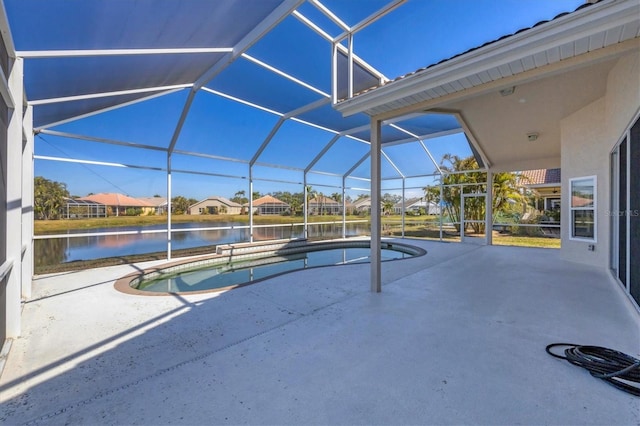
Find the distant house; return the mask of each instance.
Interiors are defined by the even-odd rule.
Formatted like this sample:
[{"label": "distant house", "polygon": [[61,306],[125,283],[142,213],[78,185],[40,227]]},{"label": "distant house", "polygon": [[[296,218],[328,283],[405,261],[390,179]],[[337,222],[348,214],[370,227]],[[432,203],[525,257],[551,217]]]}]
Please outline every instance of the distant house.
[{"label": "distant house", "polygon": [[280,215],[285,213],[290,212],[291,206],[288,204],[270,195],[266,195],[253,201],[253,212],[262,215]]},{"label": "distant house", "polygon": [[137,214],[150,214],[155,211],[155,207],[145,201],[122,194],[116,193],[98,193],[79,198],[76,200],[88,201],[106,206],[107,215],[112,216],[123,216],[129,214],[133,211]]},{"label": "distant house", "polygon": [[546,210],[550,211],[559,210],[561,201],[561,171],[558,167],[554,169],[543,169],[523,171],[520,175],[520,181],[523,186],[531,190],[535,195],[537,199],[536,205],[536,209],[542,211]]},{"label": "distant house", "polygon": [[94,202],[94,201],[70,198],[65,197],[64,199],[65,203],[61,212],[61,217],[67,219],[92,218],[103,217],[107,217],[107,206],[103,205],[104,204]]},{"label": "distant house", "polygon": [[367,196],[368,197],[362,197],[358,199],[352,203],[354,209],[356,213],[370,213],[371,211],[371,198]]},{"label": "distant house", "polygon": [[211,196],[192,205],[188,209],[188,213],[193,215],[208,214],[223,214],[234,215],[241,214],[242,209],[242,205],[223,197],[217,196]]},{"label": "distant house", "polygon": [[[414,214],[419,214],[421,213],[429,215],[436,215],[440,214],[440,207],[434,202],[430,202],[426,201],[423,197],[418,197],[405,200],[405,212],[410,212]],[[394,206],[394,214],[402,214],[402,201],[401,201]]]},{"label": "distant house", "polygon": [[154,207],[154,213],[157,215],[167,214],[167,205],[168,205],[166,197],[140,197],[137,199],[144,201],[148,203]]},{"label": "distant house", "polygon": [[308,201],[308,208],[310,214],[322,215],[336,215],[342,213],[342,204],[329,197],[317,195]]}]

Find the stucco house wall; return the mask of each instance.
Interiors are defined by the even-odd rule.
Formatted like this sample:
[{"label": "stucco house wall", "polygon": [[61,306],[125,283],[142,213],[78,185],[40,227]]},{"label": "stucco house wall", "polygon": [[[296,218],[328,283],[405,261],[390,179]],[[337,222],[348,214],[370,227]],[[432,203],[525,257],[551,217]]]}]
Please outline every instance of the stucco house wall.
[{"label": "stucco house wall", "polygon": [[237,215],[241,214],[242,206],[236,203],[231,202],[227,203],[223,200],[219,198],[208,198],[192,205],[188,208],[188,212],[190,215],[209,214],[214,214],[213,210],[217,210],[217,214]]},{"label": "stucco house wall", "polygon": [[[608,214],[610,209],[610,153],[640,109],[640,52],[636,51],[619,59],[608,75],[606,92],[603,97],[561,120],[561,127],[562,207],[562,241],[561,256],[568,260],[606,267],[609,267],[610,251],[610,218]],[[597,181],[596,227],[596,243],[571,240],[570,178],[596,176]],[[595,244],[595,251],[587,250],[590,244]]]}]

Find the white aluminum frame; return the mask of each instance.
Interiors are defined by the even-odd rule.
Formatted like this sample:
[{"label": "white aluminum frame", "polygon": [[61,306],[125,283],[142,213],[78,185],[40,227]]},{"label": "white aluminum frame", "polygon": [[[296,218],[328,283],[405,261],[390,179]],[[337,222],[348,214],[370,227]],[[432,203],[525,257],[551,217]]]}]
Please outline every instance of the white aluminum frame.
[{"label": "white aluminum frame", "polygon": [[[569,179],[569,195],[570,199],[569,206],[569,239],[573,241],[586,242],[595,244],[597,241],[597,232],[598,228],[597,223],[598,219],[597,204],[597,175],[591,175],[589,176],[575,177]],[[583,180],[593,180],[593,206],[587,207],[574,207],[572,204],[571,199],[573,192],[573,182]],[[574,227],[575,225],[573,217],[573,211],[593,211],[593,220],[594,224],[593,233],[593,238],[583,237],[578,237],[574,236]]]}]

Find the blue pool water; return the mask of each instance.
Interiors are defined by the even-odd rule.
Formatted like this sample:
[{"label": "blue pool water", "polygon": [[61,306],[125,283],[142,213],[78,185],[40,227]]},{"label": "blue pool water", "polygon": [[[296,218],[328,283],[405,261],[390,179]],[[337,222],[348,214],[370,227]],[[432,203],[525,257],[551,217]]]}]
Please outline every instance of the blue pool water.
[{"label": "blue pool water", "polygon": [[[291,271],[320,266],[327,266],[354,263],[370,263],[370,248],[347,248],[331,249],[307,252],[282,256],[275,256],[262,259],[208,267],[165,275],[152,280],[142,282],[136,288],[140,290],[152,292],[191,292],[218,289],[246,283]],[[415,254],[389,249],[381,249],[382,261],[412,257]],[[257,262],[266,262],[257,266]]]}]

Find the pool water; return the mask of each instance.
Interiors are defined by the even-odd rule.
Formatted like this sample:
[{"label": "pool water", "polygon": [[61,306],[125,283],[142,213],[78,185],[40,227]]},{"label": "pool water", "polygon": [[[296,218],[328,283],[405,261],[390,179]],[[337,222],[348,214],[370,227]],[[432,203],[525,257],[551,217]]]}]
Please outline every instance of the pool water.
[{"label": "pool water", "polygon": [[[350,248],[330,249],[280,256],[275,256],[230,264],[212,266],[164,275],[154,279],[140,283],[137,287],[138,290],[153,292],[189,292],[218,289],[251,282],[284,273],[313,267],[339,265],[354,263],[370,263],[370,248]],[[400,251],[388,249],[381,249],[382,261],[412,257],[415,255]]]}]

